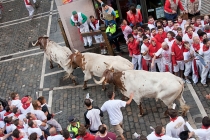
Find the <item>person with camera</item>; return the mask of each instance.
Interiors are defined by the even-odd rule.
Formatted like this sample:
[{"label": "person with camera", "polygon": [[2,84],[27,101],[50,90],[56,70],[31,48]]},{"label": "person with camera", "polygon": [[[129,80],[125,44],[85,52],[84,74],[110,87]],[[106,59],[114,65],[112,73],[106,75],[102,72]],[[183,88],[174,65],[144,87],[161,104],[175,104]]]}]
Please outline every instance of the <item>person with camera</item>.
[{"label": "person with camera", "polygon": [[[90,32],[89,30],[89,26],[87,22],[87,16],[80,12],[74,11],[73,10],[72,15],[70,19],[70,22],[72,26],[77,26],[79,28],[80,32],[81,33]],[[85,48],[87,46],[91,47],[92,45],[92,37],[88,36],[87,37],[83,37],[84,44]]]}]

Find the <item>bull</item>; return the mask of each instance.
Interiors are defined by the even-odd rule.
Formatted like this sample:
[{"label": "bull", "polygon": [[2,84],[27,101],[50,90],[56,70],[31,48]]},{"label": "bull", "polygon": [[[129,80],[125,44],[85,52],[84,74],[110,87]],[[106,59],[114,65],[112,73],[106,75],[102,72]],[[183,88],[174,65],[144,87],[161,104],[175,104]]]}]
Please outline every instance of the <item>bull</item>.
[{"label": "bull", "polygon": [[[103,73],[109,67],[107,66],[112,65],[115,70],[116,71],[120,71],[129,70],[133,69],[133,65],[131,62],[124,58],[120,56],[108,56],[92,53],[81,53],[77,51],[69,56],[71,61],[70,64],[74,69],[78,67],[80,67],[82,70],[84,74],[84,82],[83,89],[86,89],[87,87],[87,81],[92,78],[92,76],[102,77]],[[105,90],[105,86],[103,86],[104,91]]]},{"label": "bull", "polygon": [[[173,104],[173,103],[176,99],[179,100],[181,108],[182,108],[182,115],[186,115],[186,114],[189,109],[189,108],[185,103],[185,101],[182,95],[184,90],[184,84],[181,78],[178,77],[168,72],[151,72],[140,70],[128,70],[120,72],[114,72],[113,68],[112,68],[105,70],[102,77],[100,81],[94,80],[96,84],[101,84],[112,83],[117,87],[118,87],[122,94],[127,97],[129,98],[130,93],[134,93],[134,95],[133,99],[137,104],[139,106],[140,112],[140,116],[142,116],[144,112],[143,113],[142,101],[141,101],[143,97],[150,98],[155,98],[157,102],[158,98],[159,99],[163,101],[166,106],[168,106],[168,108],[172,108]],[[167,112],[166,110],[165,114],[165,116]]]},{"label": "bull", "polygon": [[61,67],[67,72],[67,75],[64,77],[66,78],[70,77],[75,85],[76,85],[75,77],[72,75],[73,71],[73,68],[69,64],[71,60],[69,58],[72,53],[70,49],[64,46],[61,46],[56,43],[48,38],[49,37],[39,37],[37,41],[34,44],[32,41],[32,45],[35,46],[40,46],[40,49],[43,49],[45,54],[47,58],[50,62],[50,67],[52,70],[53,66],[53,61],[59,65]]}]

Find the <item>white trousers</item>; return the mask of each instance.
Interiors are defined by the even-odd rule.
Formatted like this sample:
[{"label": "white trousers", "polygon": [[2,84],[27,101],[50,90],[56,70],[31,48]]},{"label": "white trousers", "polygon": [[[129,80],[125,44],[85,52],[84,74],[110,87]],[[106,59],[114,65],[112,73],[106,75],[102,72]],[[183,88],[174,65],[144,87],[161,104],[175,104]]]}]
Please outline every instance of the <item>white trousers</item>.
[{"label": "white trousers", "polygon": [[156,72],[157,71],[156,68],[156,64],[157,64],[159,71],[162,72],[162,63],[160,58],[156,59],[155,58],[154,65],[155,63],[154,67],[151,68],[151,72]]},{"label": "white trousers", "polygon": [[179,72],[179,70],[184,70],[184,61],[177,61],[176,60],[177,64],[178,65],[174,66],[174,70],[172,71],[176,72]]},{"label": "white trousers", "polygon": [[[198,82],[198,78],[199,78],[195,73],[194,67],[194,63],[192,61],[192,69],[193,73],[192,78],[193,82],[196,83]],[[199,60],[196,60],[196,67],[198,71],[198,73],[201,77],[202,68],[202,65]]]},{"label": "white trousers", "polygon": [[206,84],[206,80],[208,72],[210,68],[210,62],[205,62],[208,67],[206,69],[205,66],[202,66],[201,80],[201,82],[202,84]]},{"label": "white trousers", "polygon": [[26,8],[29,12],[29,16],[31,19],[34,13],[34,9],[32,5],[26,5]]},{"label": "white trousers", "polygon": [[192,67],[192,61],[185,63],[185,67],[184,76],[189,76],[190,71],[191,73]]},{"label": "white trousers", "polygon": [[138,65],[138,70],[141,70],[142,68],[141,64],[141,60],[142,56],[140,55],[133,55],[132,60],[133,65],[134,63],[134,70],[136,70],[137,69],[137,65]]},{"label": "white trousers", "polygon": [[100,43],[104,41],[104,40],[102,35],[96,35],[94,36],[96,43]]},{"label": "white trousers", "polygon": [[163,64],[162,62],[161,68],[161,72],[166,72],[166,66],[168,66],[169,70],[169,72],[173,73],[172,72],[172,63],[167,64]]},{"label": "white trousers", "polygon": [[[89,32],[89,27],[86,21],[84,24],[80,25],[80,32],[82,33]],[[88,44],[86,43],[89,43],[89,45],[92,45],[92,37],[90,36],[86,36],[88,37],[83,37],[84,45],[87,46]]]}]

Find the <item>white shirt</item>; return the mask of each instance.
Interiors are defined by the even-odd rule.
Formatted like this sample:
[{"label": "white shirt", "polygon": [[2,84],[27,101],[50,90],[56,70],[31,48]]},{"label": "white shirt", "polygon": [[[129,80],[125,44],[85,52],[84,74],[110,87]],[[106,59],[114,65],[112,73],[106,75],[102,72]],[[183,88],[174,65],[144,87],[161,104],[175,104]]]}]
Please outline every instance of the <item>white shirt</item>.
[{"label": "white shirt", "polygon": [[14,116],[13,115],[13,120],[18,119],[22,121],[24,121],[22,120],[26,118],[26,115],[24,114],[20,114],[18,117]]},{"label": "white shirt", "polygon": [[33,111],[37,118],[39,120],[43,121],[47,119],[47,118],[43,111],[39,110],[35,110]]},{"label": "white shirt", "polygon": [[9,133],[16,129],[16,126],[14,124],[10,124],[8,127],[6,124],[6,129],[7,133]]},{"label": "white shirt", "polygon": [[189,131],[193,131],[195,134],[196,135],[199,137],[199,140],[210,140],[210,128],[206,129],[193,129],[189,123],[187,122],[186,121],[186,125],[189,130]]},{"label": "white shirt", "polygon": [[[10,114],[6,116],[4,114],[3,118],[8,117],[14,116],[14,113],[10,113]],[[5,111],[5,113],[6,113],[6,112]]]},{"label": "white shirt", "polygon": [[150,140],[182,140],[179,138],[173,138],[169,136],[165,135],[164,135],[160,137],[156,136],[154,132],[153,132],[147,136],[147,139]]},{"label": "white shirt", "polygon": [[173,26],[170,27],[168,26],[165,27],[165,32],[172,31],[173,30]]},{"label": "white shirt", "polygon": [[150,29],[155,28],[157,27],[153,24],[148,24],[149,29],[152,30]]},{"label": "white shirt", "polygon": [[207,51],[203,51],[203,46],[201,46],[199,52],[199,54],[203,56],[205,62],[210,62],[210,47]]},{"label": "white shirt", "polygon": [[31,103],[30,106],[26,109],[24,109],[21,105],[19,108],[21,113],[26,115],[26,114],[30,112],[31,113],[33,113],[34,109]]},{"label": "white shirt", "polygon": [[37,125],[45,130],[49,127],[48,126],[47,123],[45,127],[43,126],[40,125],[43,123],[43,122],[39,120],[34,120],[37,124]]},{"label": "white shirt", "polygon": [[4,115],[6,112],[7,111],[3,110],[0,112],[0,128],[3,128],[5,125],[4,120],[3,122],[4,116]]},{"label": "white shirt", "polygon": [[192,39],[190,39],[187,33],[185,33],[182,39],[184,40],[182,41],[188,41],[190,44],[191,46],[193,42],[193,37],[198,36],[198,34],[194,32],[193,31]]},{"label": "white shirt", "polygon": [[22,106],[21,100],[12,100],[11,103],[12,106],[15,106],[19,108],[21,106]]},{"label": "white shirt", "polygon": [[123,118],[123,117],[122,113],[120,109],[121,107],[125,107],[126,106],[126,102],[121,100],[110,100],[106,101],[102,106],[101,109],[104,113],[106,111],[108,112],[111,125],[116,125],[122,122]]},{"label": "white shirt", "polygon": [[157,56],[162,55],[161,60],[164,65],[170,64],[171,62],[171,52],[168,48],[168,50],[165,50],[161,48],[154,54]]},{"label": "white shirt", "polygon": [[33,128],[29,127],[28,130],[28,135],[32,135],[30,134],[35,132],[36,134],[37,132],[38,137],[42,136],[42,132],[40,128]]},{"label": "white shirt", "polygon": [[[141,53],[146,53],[144,52],[148,51],[149,48],[143,43],[141,47]],[[150,60],[151,58],[151,57],[148,52],[145,56],[142,55],[145,60]]]},{"label": "white shirt", "polygon": [[181,26],[180,24],[179,27],[181,27],[183,30],[184,28],[185,23],[186,25],[186,20],[182,20]]},{"label": "white shirt", "polygon": [[48,135],[47,140],[64,140],[63,136],[61,135],[56,135],[54,136],[49,136]]},{"label": "white shirt", "polygon": [[179,138],[179,134],[183,131],[184,131],[184,127],[185,123],[184,119],[180,116],[178,117],[177,118],[174,122],[172,121],[169,122],[166,126],[166,135],[171,136],[169,137]]},{"label": "white shirt", "polygon": [[170,39],[166,38],[165,37],[164,42],[166,42],[169,47],[170,52],[172,47],[172,46],[175,40],[176,39],[174,39],[170,41],[168,40]]}]

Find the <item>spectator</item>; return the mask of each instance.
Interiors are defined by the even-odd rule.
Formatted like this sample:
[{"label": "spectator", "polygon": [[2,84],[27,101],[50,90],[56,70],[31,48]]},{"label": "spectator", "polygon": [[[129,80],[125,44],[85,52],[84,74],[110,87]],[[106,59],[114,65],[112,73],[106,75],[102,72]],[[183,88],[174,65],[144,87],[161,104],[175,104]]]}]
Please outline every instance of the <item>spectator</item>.
[{"label": "spectator", "polygon": [[195,16],[199,16],[200,15],[201,5],[201,0],[185,0],[185,6],[184,4],[187,14],[188,12],[188,18],[195,17]]},{"label": "spectator", "polygon": [[23,119],[26,118],[26,116],[22,114],[20,114],[20,110],[16,107],[14,107],[13,110],[14,116],[13,117],[14,121],[16,119],[20,119],[21,121],[25,120]]},{"label": "spectator", "polygon": [[207,15],[205,15],[203,20],[202,21],[203,28],[205,25],[209,25],[209,16]]},{"label": "spectator", "polygon": [[19,107],[21,113],[25,115],[30,112],[34,112],[32,111],[34,110],[32,105],[31,102],[31,98],[29,97],[23,97],[21,100],[22,106]]},{"label": "spectator", "polygon": [[90,99],[85,99],[84,103],[87,109],[87,110],[84,114],[86,125],[85,123],[86,128],[89,128],[89,131],[93,134],[97,133],[98,132],[98,128],[102,123],[100,117],[103,117],[103,113],[100,109],[100,108],[96,106],[94,107],[93,108],[92,103]]},{"label": "spectator", "polygon": [[173,20],[168,20],[167,22],[167,26],[165,28],[165,32],[168,32],[173,30],[174,22]]},{"label": "spectator", "polygon": [[201,21],[201,17],[200,16],[196,16],[198,17],[195,17],[195,21],[194,25],[195,31],[193,31],[197,33],[198,30],[200,30],[198,29],[203,30],[203,25]]},{"label": "spectator", "polygon": [[24,138],[24,135],[20,130],[16,129],[12,132],[12,136],[15,138],[12,140],[29,140],[26,138]]},{"label": "spectator", "polygon": [[176,37],[178,33],[179,23],[178,22],[174,22],[173,28],[172,31],[172,33],[173,31]]},{"label": "spectator", "polygon": [[157,41],[158,42],[161,44],[163,43],[165,38],[167,37],[167,33],[165,32],[163,27],[161,26],[158,27],[158,32],[155,36],[155,38]]},{"label": "spectator", "polygon": [[183,30],[184,27],[184,23],[185,25],[186,21],[185,19],[184,21],[181,15],[178,15],[177,20],[178,25],[179,23],[179,28],[180,26]]},{"label": "spectator", "polygon": [[139,24],[140,25],[142,25],[142,17],[140,9],[136,9],[135,6],[132,5],[127,13],[127,20],[130,24],[130,26],[135,26]]},{"label": "spectator", "polygon": [[185,12],[185,11],[182,4],[181,0],[166,0],[165,3],[164,9],[165,17],[167,20],[174,20],[177,18],[177,14],[178,6],[183,12],[184,14]]},{"label": "spectator", "polygon": [[62,134],[64,138],[64,140],[72,140],[70,136],[70,134],[68,130],[64,129]]},{"label": "spectator", "polygon": [[68,120],[70,124],[67,126],[67,130],[69,131],[71,139],[72,138],[76,138],[78,135],[78,130],[80,126],[80,122],[77,120],[78,119],[73,116],[70,116]]},{"label": "spectator", "polygon": [[209,132],[210,128],[209,130],[210,126],[210,118],[206,116],[206,118],[205,116],[202,120],[202,128],[200,129],[193,129],[189,123],[187,122],[186,121],[186,125],[189,130],[189,131],[194,132],[197,137],[198,135],[199,140],[208,140],[210,137],[210,130]]},{"label": "spectator", "polygon": [[172,47],[172,46],[175,40],[174,36],[175,38],[175,36],[174,32],[170,31],[167,33],[167,38],[164,39],[164,43],[165,41],[168,45],[170,52]]},{"label": "spectator", "polygon": [[62,129],[61,125],[57,122],[58,121],[53,118],[54,116],[54,114],[50,114],[48,108],[48,104],[47,106],[46,99],[42,96],[41,95],[38,99],[38,100],[41,104],[42,111],[44,112],[47,117],[47,124],[48,124],[56,128],[57,132],[58,132],[62,133]]},{"label": "spectator", "polygon": [[98,129],[99,129],[99,131],[96,136],[95,140],[109,140],[107,139],[112,140],[116,140],[117,139],[116,134],[112,133],[113,132],[108,132],[107,127],[105,124],[101,124],[103,125],[100,125]]},{"label": "spectator", "polygon": [[183,131],[179,134],[179,138],[182,140],[196,140],[194,138],[190,138],[194,135],[194,132],[187,131]]},{"label": "spectator", "polygon": [[6,106],[5,108],[6,112],[4,114],[3,118],[8,117],[14,116],[14,113],[12,111],[12,106]]},{"label": "spectator", "polygon": [[4,134],[5,129],[0,128],[0,139],[3,140],[7,140],[8,139],[9,140],[9,136],[11,138],[10,136],[12,135],[12,132],[8,133],[9,134]]},{"label": "spectator", "polygon": [[[77,26],[79,29],[81,34],[82,33],[89,32],[89,27],[87,21],[87,16],[80,12],[74,11],[73,10],[72,15],[70,19],[70,22],[72,26]],[[89,36],[85,37],[83,37],[84,44],[85,48],[87,46],[91,47],[92,45],[92,38]]]},{"label": "spectator", "polygon": [[[151,36],[150,34],[151,38],[153,38],[157,35],[156,30],[157,29],[153,28],[151,30]],[[161,27],[161,26],[160,25],[160,27]]]},{"label": "spectator", "polygon": [[95,140],[95,136],[91,134],[86,132],[86,127],[84,125],[80,125],[79,129],[78,130],[78,135],[77,139],[78,139],[81,140],[79,139],[86,140]]},{"label": "spectator", "polygon": [[12,125],[12,116],[10,117],[5,117],[4,120],[5,124],[6,122],[6,127],[5,128],[7,133],[11,133],[16,127],[13,123]]},{"label": "spectator", "polygon": [[177,36],[183,37],[183,32],[182,28],[178,27],[180,28],[177,28]]},{"label": "spectator", "polygon": [[125,40],[127,41],[127,39],[128,41],[127,36],[132,33],[132,28],[131,27],[127,25],[127,22],[124,18],[121,22],[121,29],[124,35]]},{"label": "spectator", "polygon": [[39,140],[39,138],[37,134],[38,133],[33,132],[35,133],[31,133],[30,137],[29,135],[29,140]]},{"label": "spectator", "polygon": [[11,105],[12,106],[14,106],[20,108],[18,107],[22,106],[21,100],[19,100],[19,94],[15,92],[14,92],[10,94],[11,100],[12,98]]},{"label": "spectator", "polygon": [[43,135],[44,137],[44,133],[42,131],[37,125],[36,121],[30,120],[28,122],[28,127],[29,125],[28,130],[28,134],[31,135],[32,133],[36,133],[37,135],[40,139],[44,139]]},{"label": "spectator", "polygon": [[58,135],[56,131],[56,128],[52,127],[52,129],[51,127],[49,131],[50,135],[50,136],[47,137],[47,140],[64,140],[63,136],[62,135]]},{"label": "spectator", "polygon": [[150,30],[153,28],[155,28],[155,21],[153,17],[151,16],[149,16],[148,19],[148,26]]},{"label": "spectator", "polygon": [[147,36],[143,36],[143,43],[141,47],[141,53],[143,57],[142,58],[142,69],[148,71],[149,71],[150,67],[150,62],[151,58],[149,54],[149,48],[150,44]]},{"label": "spectator", "polygon": [[130,99],[126,102],[121,100],[117,100],[113,99],[115,98],[115,93],[113,92],[108,92],[107,97],[108,95],[109,100],[104,103],[101,108],[101,109],[103,112],[107,111],[109,115],[109,119],[111,124],[114,128],[115,132],[116,130],[117,135],[121,137],[122,140],[125,140],[125,137],[123,135],[122,123],[123,117],[122,113],[120,109],[121,107],[125,107],[125,106],[130,104],[133,98],[134,94],[132,93],[131,92]]},{"label": "spectator", "polygon": [[105,24],[107,27],[110,23],[115,24],[116,24],[115,18],[116,20],[116,14],[113,8],[104,3],[100,0],[96,0],[101,4],[102,8],[103,17],[105,20]]},{"label": "spectator", "polygon": [[134,66],[134,70],[135,70],[137,69],[137,65],[138,66],[138,70],[141,70],[141,57],[142,57],[140,52],[139,45],[140,41],[139,40],[134,38],[132,34],[130,34],[128,35],[128,39],[127,43],[129,52],[129,56],[132,57],[132,62]]}]

